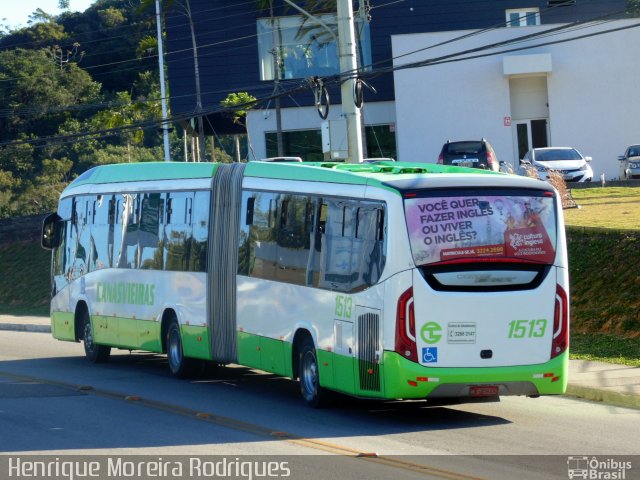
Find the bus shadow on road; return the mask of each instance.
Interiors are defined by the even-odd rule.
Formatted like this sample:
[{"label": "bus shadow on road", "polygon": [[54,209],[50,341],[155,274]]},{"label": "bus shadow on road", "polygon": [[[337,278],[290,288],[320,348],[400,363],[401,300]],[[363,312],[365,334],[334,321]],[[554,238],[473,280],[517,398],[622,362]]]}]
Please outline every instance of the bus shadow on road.
[{"label": "bus shadow on road", "polygon": [[297,382],[260,371],[234,365],[208,368],[190,380],[173,379],[169,374],[165,357],[160,355],[116,352],[107,364],[90,365],[80,356],[73,356],[0,362],[0,429],[15,432],[13,436],[0,439],[0,452],[53,451],[124,448],[149,448],[281,441],[293,438],[328,439],[405,434],[424,432],[457,430],[509,424],[510,420],[494,415],[497,409],[478,405],[463,408],[433,405],[423,401],[387,401],[365,400],[337,394],[329,409],[311,409],[301,400]]}]

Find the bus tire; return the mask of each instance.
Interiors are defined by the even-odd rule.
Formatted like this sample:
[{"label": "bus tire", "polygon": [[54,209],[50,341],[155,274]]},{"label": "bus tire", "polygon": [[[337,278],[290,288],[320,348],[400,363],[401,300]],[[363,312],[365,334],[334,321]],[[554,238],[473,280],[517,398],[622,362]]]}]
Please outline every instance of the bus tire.
[{"label": "bus tire", "polygon": [[298,364],[299,370],[299,382],[301,394],[305,403],[313,408],[321,408],[327,404],[328,392],[324,388],[320,386],[319,377],[319,369],[316,350],[312,339],[308,337],[303,342],[300,349],[299,360]]},{"label": "bus tire", "polygon": [[111,347],[102,345],[98,345],[94,343],[94,338],[92,326],[88,312],[85,309],[81,315],[82,332],[82,336],[86,358],[92,363],[103,363],[108,361],[110,356]]},{"label": "bus tire", "polygon": [[195,363],[193,359],[184,356],[182,339],[179,325],[177,319],[174,318],[171,322],[167,330],[166,339],[166,350],[170,372],[175,378],[188,378],[193,374]]}]

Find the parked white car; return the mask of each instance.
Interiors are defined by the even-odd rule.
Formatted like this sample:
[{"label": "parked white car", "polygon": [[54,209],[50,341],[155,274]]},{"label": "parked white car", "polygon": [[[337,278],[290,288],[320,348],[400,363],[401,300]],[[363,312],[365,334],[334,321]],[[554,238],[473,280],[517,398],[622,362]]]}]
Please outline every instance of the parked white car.
[{"label": "parked white car", "polygon": [[535,148],[529,151],[520,162],[520,166],[519,173],[524,175],[527,168],[535,168],[539,177],[544,180],[548,179],[548,172],[553,171],[560,172],[566,182],[585,182],[592,181],[593,177],[593,171],[590,163],[593,158],[584,156],[574,148],[568,147],[547,147],[545,148]]}]

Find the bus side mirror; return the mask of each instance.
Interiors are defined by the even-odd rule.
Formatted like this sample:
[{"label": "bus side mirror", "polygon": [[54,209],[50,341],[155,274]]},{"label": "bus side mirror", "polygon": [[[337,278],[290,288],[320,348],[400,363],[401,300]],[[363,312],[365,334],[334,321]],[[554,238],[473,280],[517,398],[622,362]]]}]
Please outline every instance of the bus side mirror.
[{"label": "bus side mirror", "polygon": [[41,244],[42,248],[49,250],[59,247],[61,243],[61,238],[62,224],[61,219],[56,212],[49,215],[44,219],[42,227]]}]

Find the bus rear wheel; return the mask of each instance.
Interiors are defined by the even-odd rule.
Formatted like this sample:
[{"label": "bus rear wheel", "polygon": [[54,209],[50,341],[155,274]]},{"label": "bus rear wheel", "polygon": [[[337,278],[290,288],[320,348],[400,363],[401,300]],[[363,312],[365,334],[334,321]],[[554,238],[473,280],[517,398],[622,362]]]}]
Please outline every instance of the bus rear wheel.
[{"label": "bus rear wheel", "polygon": [[166,338],[166,349],[170,371],[173,376],[177,378],[186,378],[192,375],[195,367],[195,360],[184,356],[182,339],[179,325],[177,320],[173,319],[167,331]]},{"label": "bus rear wheel", "polygon": [[98,345],[94,343],[94,338],[91,321],[88,312],[85,310],[82,315],[81,320],[83,327],[83,341],[86,358],[92,363],[103,363],[108,361],[110,356],[111,347],[102,345]]},{"label": "bus rear wheel", "polygon": [[314,408],[321,408],[327,404],[328,393],[324,388],[320,386],[319,377],[319,370],[316,350],[313,341],[308,337],[301,346],[299,360],[298,364],[299,368],[299,381],[301,394],[305,403]]}]

